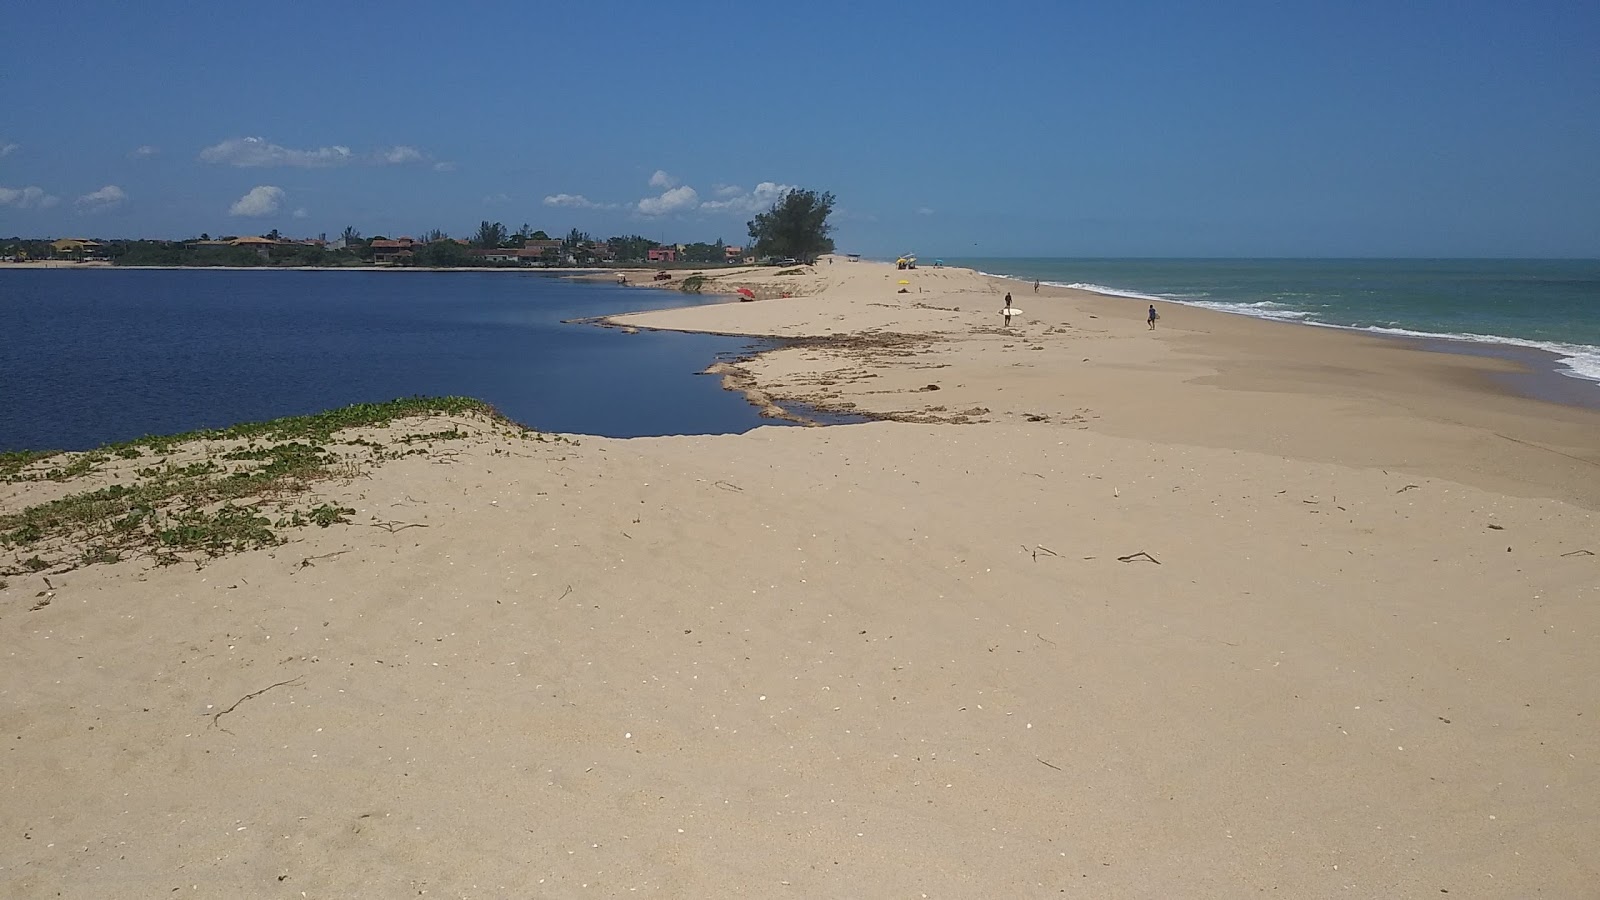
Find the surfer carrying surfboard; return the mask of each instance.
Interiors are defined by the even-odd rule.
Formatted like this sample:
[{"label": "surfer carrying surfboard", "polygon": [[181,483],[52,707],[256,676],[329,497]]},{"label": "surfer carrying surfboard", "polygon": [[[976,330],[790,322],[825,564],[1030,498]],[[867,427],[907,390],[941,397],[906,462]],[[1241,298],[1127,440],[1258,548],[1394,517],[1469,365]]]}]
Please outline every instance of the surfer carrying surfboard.
[{"label": "surfer carrying surfboard", "polygon": [[1147,322],[1149,330],[1154,330],[1156,326],[1156,322],[1160,317],[1152,303],[1148,308]]},{"label": "surfer carrying surfboard", "polygon": [[1009,292],[1005,296],[1001,312],[1004,317],[1004,322],[1005,326],[1009,327],[1012,316],[1017,310],[1012,309],[1012,298]]}]

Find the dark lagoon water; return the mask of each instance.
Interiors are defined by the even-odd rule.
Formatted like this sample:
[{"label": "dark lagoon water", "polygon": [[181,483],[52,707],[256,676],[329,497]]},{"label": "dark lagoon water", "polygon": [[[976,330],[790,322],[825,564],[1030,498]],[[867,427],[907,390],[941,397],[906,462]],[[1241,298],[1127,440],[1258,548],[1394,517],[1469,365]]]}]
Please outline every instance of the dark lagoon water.
[{"label": "dark lagoon water", "polygon": [[712,302],[688,295],[558,279],[542,274],[160,270],[0,270],[0,449],[84,449],[115,441],[319,411],[348,404],[416,395],[466,395],[491,403],[512,419],[540,430],[622,437],[741,432],[766,423],[740,395],[722,390],[718,378],[697,374],[718,359],[760,346],[748,340],[705,335],[619,331],[561,320]]}]

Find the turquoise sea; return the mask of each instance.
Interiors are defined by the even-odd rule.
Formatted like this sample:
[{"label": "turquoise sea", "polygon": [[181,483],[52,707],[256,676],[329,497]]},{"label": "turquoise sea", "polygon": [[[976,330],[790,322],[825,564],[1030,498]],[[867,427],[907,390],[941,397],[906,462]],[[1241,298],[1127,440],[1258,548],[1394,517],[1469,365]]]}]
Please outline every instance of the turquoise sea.
[{"label": "turquoise sea", "polygon": [[1562,374],[1600,382],[1600,260],[1157,259],[947,258],[943,262],[1030,282],[1034,280],[1116,296],[1197,306],[1250,316],[1398,335],[1538,349],[1551,352]]}]

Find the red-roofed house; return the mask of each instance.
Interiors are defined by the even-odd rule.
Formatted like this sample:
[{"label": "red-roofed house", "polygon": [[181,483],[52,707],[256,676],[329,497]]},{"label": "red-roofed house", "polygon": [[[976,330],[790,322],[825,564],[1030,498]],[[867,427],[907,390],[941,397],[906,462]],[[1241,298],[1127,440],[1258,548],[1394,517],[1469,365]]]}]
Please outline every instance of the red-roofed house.
[{"label": "red-roofed house", "polygon": [[416,243],[411,237],[402,237],[394,240],[375,240],[370,243],[373,264],[396,264],[410,261]]}]

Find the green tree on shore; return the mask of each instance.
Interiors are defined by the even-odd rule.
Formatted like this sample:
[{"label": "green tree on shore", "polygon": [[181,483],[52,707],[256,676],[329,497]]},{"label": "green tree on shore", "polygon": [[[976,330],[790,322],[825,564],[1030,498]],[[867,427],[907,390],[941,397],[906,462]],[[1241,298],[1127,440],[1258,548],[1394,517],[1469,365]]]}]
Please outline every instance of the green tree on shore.
[{"label": "green tree on shore", "polygon": [[827,221],[835,203],[835,197],[829,192],[820,193],[805,189],[792,189],[776,200],[766,212],[760,213],[747,224],[756,256],[790,257],[807,262],[814,262],[819,255],[832,252],[835,244],[830,235],[832,228]]},{"label": "green tree on shore", "polygon": [[638,235],[627,235],[625,236],[613,236],[607,242],[610,246],[616,260],[620,262],[641,261],[645,259],[649,249],[658,246],[658,242],[649,239]]},{"label": "green tree on shore", "polygon": [[474,235],[472,243],[480,249],[497,249],[508,240],[508,232],[502,223],[483,220]]}]

